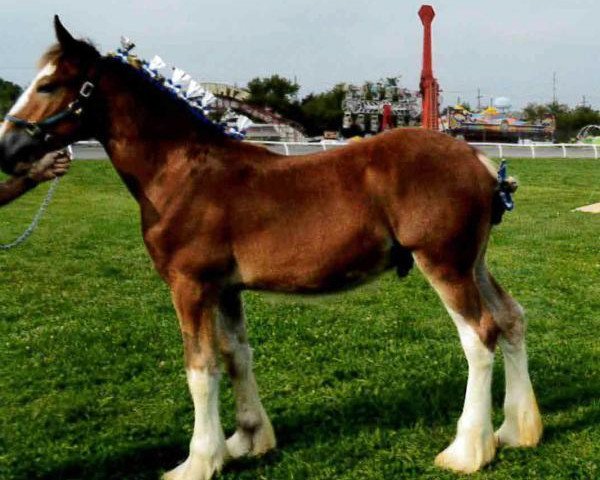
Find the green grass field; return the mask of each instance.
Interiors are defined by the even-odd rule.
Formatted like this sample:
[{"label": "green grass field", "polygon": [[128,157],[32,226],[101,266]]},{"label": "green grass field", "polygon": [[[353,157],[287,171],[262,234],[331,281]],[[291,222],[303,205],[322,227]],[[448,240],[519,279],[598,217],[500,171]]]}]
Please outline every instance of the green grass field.
[{"label": "green grass field", "polygon": [[[186,458],[194,414],[184,375],[180,335],[167,288],[155,273],[141,241],[137,207],[107,161],[77,162],[62,183],[40,228],[24,246],[0,255],[0,479],[154,479]],[[228,464],[221,479],[346,479],[457,478],[433,466],[433,457],[451,441],[462,406],[467,370],[454,325],[416,268],[403,282],[388,274],[366,288],[323,300],[306,302],[252,293],[245,294],[258,381],[278,437],[279,449],[265,458]],[[498,279],[525,307],[529,321],[530,369],[545,423],[544,442],[536,449],[500,450],[494,462],[472,479],[591,479],[600,477],[600,215],[573,213],[570,209],[600,200],[600,162],[591,160],[510,160],[510,170],[521,179],[516,208],[493,233],[487,260]],[[0,211],[0,242],[10,241],[28,224],[47,187],[42,187]],[[498,354],[494,380],[495,426],[500,425],[503,390],[502,356]],[[234,429],[233,398],[224,376],[221,409],[226,435]]]}]

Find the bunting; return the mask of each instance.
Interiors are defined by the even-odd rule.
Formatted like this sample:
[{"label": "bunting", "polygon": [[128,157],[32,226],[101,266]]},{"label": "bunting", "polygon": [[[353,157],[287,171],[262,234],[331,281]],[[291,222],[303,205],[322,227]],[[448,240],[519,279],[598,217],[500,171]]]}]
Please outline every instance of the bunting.
[{"label": "bunting", "polygon": [[181,101],[185,102],[204,123],[209,123],[220,129],[227,135],[236,139],[244,139],[247,128],[253,123],[250,119],[242,115],[238,115],[234,125],[226,124],[218,124],[211,121],[207,116],[213,111],[217,97],[205,89],[187,73],[182,68],[172,67],[169,72],[166,62],[156,54],[149,62],[136,56],[132,51],[136,45],[127,37],[121,36],[121,47],[108,55],[131,66],[146,77],[159,88],[168,92]]}]

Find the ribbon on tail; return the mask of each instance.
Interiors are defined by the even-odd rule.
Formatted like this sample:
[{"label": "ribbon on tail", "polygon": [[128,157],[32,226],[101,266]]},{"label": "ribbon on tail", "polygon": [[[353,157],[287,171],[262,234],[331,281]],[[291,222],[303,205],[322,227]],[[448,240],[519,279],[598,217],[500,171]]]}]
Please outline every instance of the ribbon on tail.
[{"label": "ribbon on tail", "polygon": [[500,164],[497,176],[499,187],[499,196],[502,201],[504,206],[507,211],[512,211],[514,208],[514,202],[511,194],[513,190],[513,183],[507,175],[507,164],[506,160],[502,160]]}]

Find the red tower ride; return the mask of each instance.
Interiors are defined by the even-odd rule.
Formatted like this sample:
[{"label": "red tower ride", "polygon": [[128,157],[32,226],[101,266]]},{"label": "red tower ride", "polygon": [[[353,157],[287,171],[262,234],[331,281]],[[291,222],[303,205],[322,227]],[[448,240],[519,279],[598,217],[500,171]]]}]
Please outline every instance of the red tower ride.
[{"label": "red tower ride", "polygon": [[422,97],[422,126],[427,129],[438,130],[438,124],[439,116],[438,112],[439,92],[439,84],[433,75],[432,60],[432,50],[431,27],[435,14],[433,7],[429,5],[422,5],[418,13],[424,27],[423,56],[423,61],[420,85],[420,89]]}]

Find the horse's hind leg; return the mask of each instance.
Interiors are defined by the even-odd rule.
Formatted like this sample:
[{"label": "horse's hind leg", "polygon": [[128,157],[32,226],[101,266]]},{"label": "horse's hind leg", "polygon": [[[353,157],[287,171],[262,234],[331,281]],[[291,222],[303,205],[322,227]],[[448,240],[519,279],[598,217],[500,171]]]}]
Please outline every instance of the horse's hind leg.
[{"label": "horse's hind leg", "polygon": [[236,405],[236,416],[237,426],[236,431],[226,442],[228,452],[231,457],[236,458],[246,455],[261,455],[274,448],[276,444],[273,428],[260,400],[256,381],[252,369],[252,352],[248,342],[242,303],[240,293],[236,291],[226,291],[221,296],[219,304],[219,313],[218,326],[220,351],[223,357],[233,386]]},{"label": "horse's hind leg", "polygon": [[509,295],[502,288],[485,269],[479,277],[482,291],[495,311],[494,316],[502,332],[499,342],[504,358],[506,390],[504,405],[505,418],[503,424],[496,433],[497,443],[515,447],[520,446],[536,446],[541,438],[543,428],[540,414],[529,375],[525,341],[526,324],[521,306]]},{"label": "horse's hind leg", "polygon": [[441,467],[464,473],[474,472],[492,460],[495,454],[495,444],[492,422],[491,388],[495,338],[497,333],[491,314],[480,294],[472,269],[460,269],[448,263],[433,262],[423,254],[416,253],[415,258],[419,267],[439,294],[457,328],[462,346],[468,363],[468,378],[463,410],[457,425],[457,432],[454,441],[436,457],[435,464]]}]

